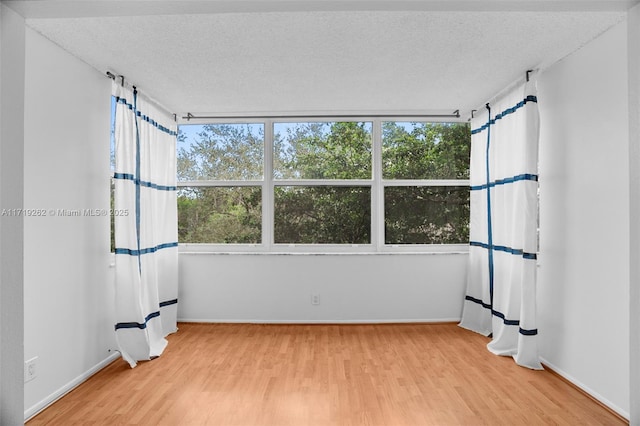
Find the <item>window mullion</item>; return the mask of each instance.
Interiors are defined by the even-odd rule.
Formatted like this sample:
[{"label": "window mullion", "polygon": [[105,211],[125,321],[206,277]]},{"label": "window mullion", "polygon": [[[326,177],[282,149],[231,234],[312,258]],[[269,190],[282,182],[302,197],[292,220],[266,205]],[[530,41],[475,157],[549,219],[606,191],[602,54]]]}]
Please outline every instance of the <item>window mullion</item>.
[{"label": "window mullion", "polygon": [[383,185],[388,187],[391,186],[417,186],[440,187],[450,187],[469,186],[471,181],[467,180],[461,179],[456,180],[452,179],[447,180],[425,179],[392,179],[388,180],[383,180]]},{"label": "window mullion", "polygon": [[274,186],[303,186],[307,187],[318,186],[363,186],[367,187],[372,185],[372,179],[334,179],[336,180],[328,179],[321,180],[313,179],[315,180],[295,179],[297,180],[289,179],[279,179],[273,180]]},{"label": "window mullion", "polygon": [[264,124],[264,163],[263,167],[264,173],[262,185],[262,241],[263,245],[267,251],[272,251],[274,240],[274,190],[273,167],[273,148],[274,144],[273,123],[271,120],[266,120]]},{"label": "window mullion", "polygon": [[262,180],[199,180],[195,181],[177,181],[177,187],[252,187],[261,186],[263,182]]},{"label": "window mullion", "polygon": [[372,245],[376,251],[382,251],[384,244],[384,189],[382,183],[382,127],[381,120],[374,120],[372,127],[372,177],[373,181],[371,189],[371,241]]}]

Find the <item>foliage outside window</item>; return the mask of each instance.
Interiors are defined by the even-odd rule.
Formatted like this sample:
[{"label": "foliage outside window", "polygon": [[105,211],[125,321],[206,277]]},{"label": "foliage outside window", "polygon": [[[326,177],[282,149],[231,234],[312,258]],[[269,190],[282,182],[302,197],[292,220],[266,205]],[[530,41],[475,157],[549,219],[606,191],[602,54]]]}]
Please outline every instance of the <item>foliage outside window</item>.
[{"label": "foliage outside window", "polygon": [[452,244],[468,242],[469,202],[469,187],[440,186],[406,186],[398,187],[392,186],[384,188],[385,224],[385,244]]},{"label": "foliage outside window", "polygon": [[370,212],[371,201],[370,187],[314,186],[275,186],[274,221],[274,243],[301,244],[370,244]]},{"label": "foliage outside window", "polygon": [[178,227],[179,241],[197,243],[214,243],[259,244],[261,240],[261,187],[241,187],[181,187],[178,192]]},{"label": "foliage outside window", "polygon": [[274,123],[274,179],[332,179],[336,180],[353,179],[371,179],[372,157],[372,124],[367,122],[345,122],[319,123]]},{"label": "foliage outside window", "polygon": [[[468,124],[456,123],[432,123],[382,122],[382,177],[389,184],[384,186],[384,206],[385,244],[452,244],[468,242],[469,211],[469,189],[465,186],[444,186],[427,182],[431,180],[467,180],[469,176],[470,130]],[[402,186],[389,186],[399,180],[409,180]]]},{"label": "foliage outside window", "polygon": [[470,142],[469,126],[465,123],[398,122],[377,120],[342,122],[288,122],[265,120],[261,123],[184,125],[179,127],[178,184],[179,242],[215,244],[256,245],[268,250],[297,245],[314,246],[363,247],[414,246],[428,244],[466,244],[468,240],[469,205],[468,170]]},{"label": "foliage outside window", "polygon": [[[335,186],[335,181],[348,181],[356,179],[370,180],[372,175],[372,122],[312,122],[308,123],[274,123],[273,161],[274,191],[274,243],[301,244],[370,244],[371,217],[370,213],[371,195],[370,187],[350,186]],[[301,186],[300,180],[313,180],[321,182],[307,182]],[[288,181],[288,185],[277,185],[284,180]]]},{"label": "foliage outside window", "polygon": [[179,136],[178,169],[178,182],[193,181],[218,182],[208,186],[180,186],[178,193],[178,228],[179,242],[225,244],[261,244],[262,214],[262,188],[261,184],[264,174],[264,124],[212,124],[202,126],[181,126]]},{"label": "foliage outside window", "polygon": [[382,147],[383,179],[469,179],[470,137],[470,129],[467,123],[427,123],[405,122],[382,122]]}]

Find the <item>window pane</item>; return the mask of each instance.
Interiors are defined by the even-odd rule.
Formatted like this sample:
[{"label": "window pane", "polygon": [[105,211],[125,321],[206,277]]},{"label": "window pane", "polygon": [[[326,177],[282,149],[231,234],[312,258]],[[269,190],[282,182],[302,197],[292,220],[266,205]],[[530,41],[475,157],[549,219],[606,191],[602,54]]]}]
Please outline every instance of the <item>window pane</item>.
[{"label": "window pane", "polygon": [[412,186],[410,187],[385,187],[384,191],[385,213],[385,244],[444,244],[469,243],[469,187],[420,187]]},{"label": "window pane", "polygon": [[370,244],[370,222],[371,218],[370,205],[370,187],[341,187],[321,186],[305,187],[280,186],[275,188],[275,210],[274,231],[276,243],[303,244]]},{"label": "window pane", "polygon": [[257,244],[261,242],[261,187],[183,187],[178,190],[178,238],[180,243],[252,243]]},{"label": "window pane", "polygon": [[371,142],[372,122],[309,122],[307,123],[274,123],[274,178],[279,179],[371,179]]},{"label": "window pane", "polygon": [[179,125],[178,144],[178,180],[261,180],[263,176],[264,124],[207,124],[205,125]]},{"label": "window pane", "polygon": [[470,127],[468,123],[436,123],[414,122],[382,122],[382,147],[383,179],[469,179],[470,137]]}]

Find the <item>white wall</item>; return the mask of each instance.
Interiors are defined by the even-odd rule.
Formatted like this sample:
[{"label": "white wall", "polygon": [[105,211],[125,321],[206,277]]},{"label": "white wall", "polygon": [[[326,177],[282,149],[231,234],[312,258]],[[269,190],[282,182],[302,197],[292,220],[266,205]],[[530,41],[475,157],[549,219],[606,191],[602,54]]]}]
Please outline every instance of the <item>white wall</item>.
[{"label": "white wall", "polygon": [[24,385],[25,417],[30,416],[82,380],[114,354],[113,303],[109,245],[109,217],[62,217],[51,214],[58,209],[109,209],[109,188],[110,80],[31,30],[26,30],[25,142],[24,147],[24,207],[31,209],[44,209],[47,217],[24,217],[24,360],[38,356],[37,377]]},{"label": "white wall", "polygon": [[540,179],[540,261],[538,288],[538,306],[541,355],[546,363],[628,419],[629,413],[629,140],[627,84],[627,23],[623,22],[542,73],[539,80],[539,103],[541,116]]},{"label": "white wall", "polygon": [[628,12],[628,51],[629,65],[628,69],[629,79],[629,137],[630,191],[630,243],[630,338],[630,420],[632,425],[640,425],[640,219],[640,167],[640,3]]},{"label": "white wall", "polygon": [[[1,215],[0,220],[0,394],[0,425],[13,425],[21,423],[24,408],[22,399],[23,387],[23,267],[22,259],[23,247],[23,219],[19,216]],[[23,151],[24,129],[23,107],[24,77],[24,49],[25,39],[24,20],[4,5],[0,5],[0,71],[0,119],[0,209],[20,208],[22,204],[23,190]]]},{"label": "white wall", "polygon": [[[401,321],[456,321],[460,319],[466,283],[467,254],[349,254],[345,255],[311,254],[280,255],[276,254],[184,254],[180,254],[180,279],[178,316],[181,320],[200,321],[309,322],[378,322]],[[312,292],[320,295],[320,305],[311,305]]]}]

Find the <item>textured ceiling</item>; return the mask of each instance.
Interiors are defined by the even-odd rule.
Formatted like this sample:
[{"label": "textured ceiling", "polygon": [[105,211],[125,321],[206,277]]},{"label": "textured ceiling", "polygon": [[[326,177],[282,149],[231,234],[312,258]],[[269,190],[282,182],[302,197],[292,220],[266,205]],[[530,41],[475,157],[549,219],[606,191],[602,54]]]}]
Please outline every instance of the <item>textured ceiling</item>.
[{"label": "textured ceiling", "polygon": [[[445,112],[460,109],[464,115],[477,108],[499,91],[524,75],[526,69],[546,67],[574,51],[622,19],[626,2],[599,2],[599,8],[558,7],[541,10],[480,10],[481,1],[459,2],[457,10],[399,7],[376,10],[364,7],[359,10],[301,10],[297,7],[284,11],[281,2],[246,2],[242,11],[202,11],[202,2],[190,3],[192,7],[201,4],[196,13],[141,14],[140,10],[119,16],[87,11],[65,14],[48,3],[47,10],[36,9],[22,10],[29,26],[97,69],[120,74],[173,112],[231,114],[254,113],[386,113]],[[414,6],[430,2],[404,2]],[[58,2],[61,8],[75,2]],[[579,2],[555,2],[561,6]],[[245,10],[253,3],[257,11]],[[495,2],[484,2],[496,9]],[[342,4],[367,4],[353,1]],[[270,4],[276,12],[268,12]]]}]

